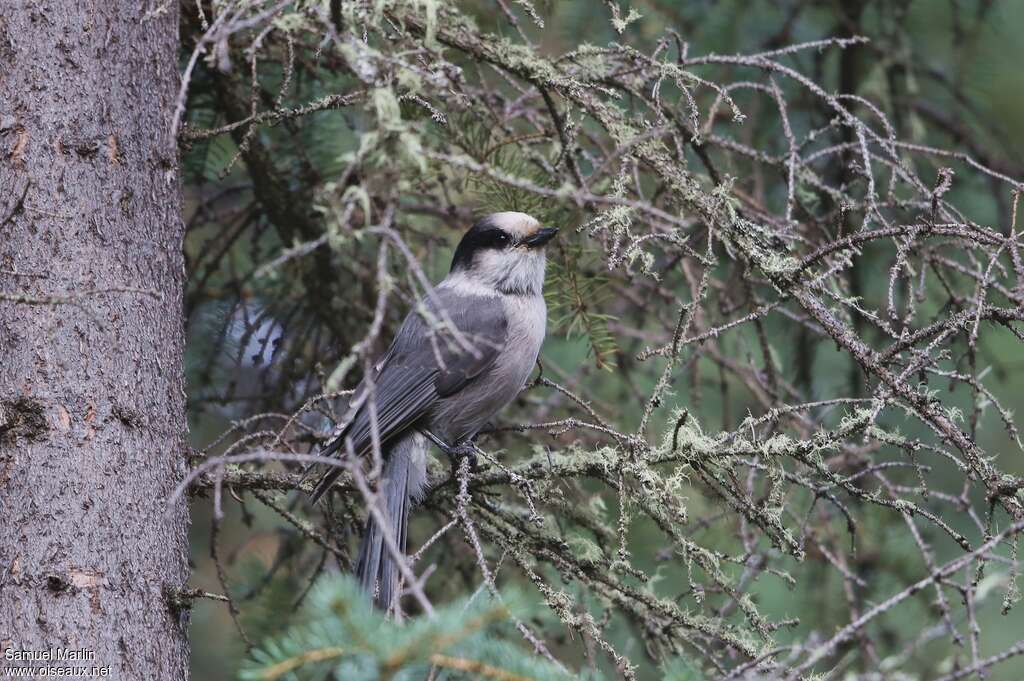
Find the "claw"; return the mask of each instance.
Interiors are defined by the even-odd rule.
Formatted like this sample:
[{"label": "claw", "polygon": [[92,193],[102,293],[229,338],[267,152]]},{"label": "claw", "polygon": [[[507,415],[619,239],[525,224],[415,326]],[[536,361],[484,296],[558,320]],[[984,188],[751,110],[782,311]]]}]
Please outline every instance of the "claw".
[{"label": "claw", "polygon": [[465,458],[469,460],[470,468],[470,472],[475,473],[478,469],[477,448],[475,444],[472,440],[467,440],[460,443],[451,449],[451,455],[456,462],[459,462]]}]

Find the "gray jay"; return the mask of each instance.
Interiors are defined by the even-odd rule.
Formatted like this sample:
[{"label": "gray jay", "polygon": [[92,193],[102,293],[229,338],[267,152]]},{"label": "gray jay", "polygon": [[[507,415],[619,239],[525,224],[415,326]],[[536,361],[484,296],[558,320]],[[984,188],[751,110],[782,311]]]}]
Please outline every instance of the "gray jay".
[{"label": "gray jay", "polygon": [[[404,553],[410,507],[421,499],[426,481],[426,457],[431,440],[452,454],[458,453],[500,409],[513,400],[524,386],[535,365],[545,333],[547,308],[542,294],[545,272],[545,246],[559,230],[543,227],[534,218],[519,212],[500,212],[479,220],[467,231],[456,248],[448,276],[406,317],[387,351],[353,393],[353,415],[321,452],[325,457],[339,452],[365,456],[373,452],[374,424],[384,464],[379,485],[383,515],[400,548]],[[378,607],[389,609],[396,597],[399,573],[383,541],[382,531],[370,516],[359,548],[355,573]],[[315,503],[329,489],[341,470],[335,466],[320,479],[311,497]]]}]

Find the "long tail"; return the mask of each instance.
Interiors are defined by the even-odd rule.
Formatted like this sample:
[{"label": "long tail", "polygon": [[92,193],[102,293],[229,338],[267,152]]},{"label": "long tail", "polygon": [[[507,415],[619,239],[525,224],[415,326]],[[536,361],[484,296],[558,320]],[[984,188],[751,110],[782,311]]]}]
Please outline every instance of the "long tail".
[{"label": "long tail", "polygon": [[[380,490],[382,498],[381,511],[402,555],[406,550],[407,529],[410,508],[419,491],[418,475],[415,466],[412,442],[398,442],[387,454]],[[386,545],[383,532],[370,514],[358,551],[355,574],[368,594],[376,594],[374,601],[379,608],[389,610],[397,596],[400,571]]]}]

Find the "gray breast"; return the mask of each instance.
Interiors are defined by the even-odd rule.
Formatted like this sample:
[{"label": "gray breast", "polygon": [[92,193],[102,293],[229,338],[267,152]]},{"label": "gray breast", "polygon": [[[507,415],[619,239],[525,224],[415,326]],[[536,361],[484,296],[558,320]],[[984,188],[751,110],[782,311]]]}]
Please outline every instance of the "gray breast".
[{"label": "gray breast", "polygon": [[546,319],[546,306],[542,296],[508,296],[500,296],[508,321],[508,335],[505,347],[488,370],[455,395],[438,401],[428,418],[429,428],[448,443],[455,444],[475,434],[499,411],[516,397],[533,371],[545,335]]}]

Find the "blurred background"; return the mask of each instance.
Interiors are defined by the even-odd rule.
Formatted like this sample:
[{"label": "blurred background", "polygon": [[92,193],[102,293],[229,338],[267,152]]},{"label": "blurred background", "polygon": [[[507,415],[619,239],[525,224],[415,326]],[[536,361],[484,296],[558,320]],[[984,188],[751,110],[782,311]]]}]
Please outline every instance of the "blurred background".
[{"label": "blurred background", "polygon": [[[323,197],[301,187],[352,183],[345,170],[369,128],[363,113],[346,109],[322,111],[254,133],[286,180],[267,178],[238,152],[250,142],[228,134],[196,141],[184,153],[189,276],[187,365],[191,436],[194,449],[223,452],[227,444],[212,444],[233,425],[257,413],[293,411],[329,378],[373,320],[375,247],[371,241],[349,240],[318,266],[337,286],[324,293],[306,276],[252,277],[257,268],[309,238],[298,227],[291,243],[267,225],[282,218],[254,198],[278,192],[304,202]],[[650,54],[671,26],[688,46],[689,55],[755,53],[828,37],[868,36],[871,42],[851,48],[802,51],[790,63],[829,92],[853,92],[873,102],[895,122],[903,140],[965,152],[997,171],[1021,179],[1024,109],[1024,2],[968,0],[643,1],[616,3],[641,15],[617,36],[607,4],[581,0],[534,3],[545,24],[542,30],[513,2],[521,26],[548,56],[620,40]],[[211,538],[212,497],[198,494],[192,501],[193,586],[213,593],[224,591],[210,552],[216,546],[244,633],[253,644],[278,634],[303,615],[294,609],[314,571],[339,569],[325,552],[310,550],[307,537],[273,510],[245,495],[245,504],[227,503],[215,545]],[[579,288],[590,307],[588,316],[556,311],[542,355],[545,372],[558,382],[571,376],[601,413],[616,413],[618,423],[635,426],[659,373],[638,367],[633,357],[648,345],[628,318],[585,251],[585,236],[566,240],[554,276],[565,276],[568,261],[596,282]],[[804,562],[780,560],[795,582],[768,578],[756,580],[748,593],[768,621],[800,620],[774,633],[778,645],[833,632],[851,619],[842,574],[810,546]],[[869,606],[925,575],[922,559],[899,515],[853,501],[849,506],[859,522],[855,548],[845,536],[832,538],[849,549],[850,567],[867,582],[861,603]],[[827,343],[806,345],[796,324],[770,318],[765,325],[782,376],[804,386],[809,399],[826,399],[863,390],[848,358]],[[748,413],[762,414],[761,406],[709,360],[700,359],[655,417],[657,433],[684,407],[707,430],[734,428]],[[429,279],[441,279],[468,218],[497,201],[491,186],[452,187],[451,203],[466,208],[466,214],[433,215],[430,206],[411,205],[403,226]],[[191,621],[193,679],[231,679],[247,656],[247,647],[224,602],[197,599]],[[220,59],[235,58],[231,71],[201,62],[190,87],[188,125],[213,128],[248,115],[248,66],[227,46]],[[1011,332],[995,329],[981,340],[978,365],[990,368],[985,383],[1005,409],[1018,413],[1024,405],[1024,356]],[[996,654],[1022,638],[1024,614],[1019,607],[1001,615],[1008,572],[991,570],[979,582],[980,657]],[[1013,195],[961,163],[949,199],[974,221],[1006,231],[1011,218]],[[633,565],[659,578],[658,592],[688,589],[680,562],[664,561],[664,537],[649,519],[629,527]],[[879,659],[895,657],[915,635],[938,621],[934,603],[914,599],[883,618]],[[1023,455],[994,408],[980,412],[976,438],[1007,474],[1024,475]],[[879,678],[936,678],[953,670],[949,637],[914,647],[897,676],[878,669]],[[890,252],[869,248],[857,262],[853,293],[873,302],[885,299]],[[747,117],[739,136],[752,147],[777,153],[783,146],[776,123],[754,101],[739,103]],[[618,650],[640,664],[640,678],[662,678],[631,622],[612,621],[606,633]],[[347,75],[311,80],[298,69],[286,107],[352,87]],[[453,574],[446,555],[429,555],[440,571],[431,581],[431,595],[442,601],[464,593],[473,576]],[[458,2],[483,30],[516,37],[496,2]],[[704,545],[728,548],[738,544],[735,526],[710,522],[691,529]],[[546,407],[546,395],[529,391],[503,419],[510,423],[533,421]],[[203,28],[191,3],[183,4],[183,68]],[[686,493],[690,518],[713,518],[722,507],[709,495]],[[937,564],[958,555],[960,548],[945,534],[927,531]],[[928,483],[959,494],[960,472],[937,465]],[[758,353],[749,336],[724,339],[723,351],[743,360]],[[928,435],[918,422],[891,412],[886,424],[913,438]],[[942,393],[942,401],[970,415],[974,408],[970,391]],[[996,666],[990,680],[1024,679],[1024,661]],[[425,516],[413,525],[413,547],[437,529],[437,517]],[[508,448],[509,461],[526,453],[523,441],[496,437],[486,449]],[[976,525],[965,513],[946,521],[973,541],[979,539]],[[727,166],[746,192],[758,194],[757,182],[774,182]],[[568,631],[554,640],[572,663],[584,660]],[[263,78],[269,101],[287,75],[268,66]],[[573,439],[537,433],[535,444],[557,446]],[[525,586],[523,576],[506,570],[501,586]],[[445,548],[472,566],[471,553],[457,544]],[[385,340],[403,311],[397,309],[386,320]],[[280,211],[309,209],[274,197]],[[600,485],[585,485],[593,505],[601,498]],[[585,217],[568,208],[561,216],[578,223]],[[352,387],[358,375],[344,375],[341,387]],[[984,515],[985,499],[977,496],[977,512]]]}]

